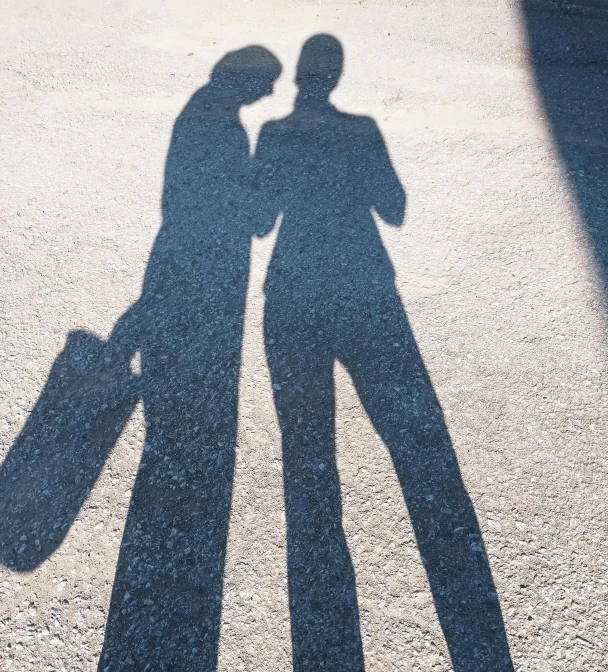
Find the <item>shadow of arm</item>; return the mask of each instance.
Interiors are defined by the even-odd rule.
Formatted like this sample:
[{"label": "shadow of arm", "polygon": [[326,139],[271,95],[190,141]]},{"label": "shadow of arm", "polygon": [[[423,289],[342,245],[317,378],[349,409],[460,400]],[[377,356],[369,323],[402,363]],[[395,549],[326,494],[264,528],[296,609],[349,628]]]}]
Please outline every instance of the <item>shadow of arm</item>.
[{"label": "shadow of arm", "polygon": [[261,238],[271,233],[281,212],[280,197],[280,190],[281,182],[278,172],[280,164],[275,145],[274,135],[271,124],[264,124],[257,145],[254,160],[254,175],[251,207],[251,212],[254,219],[254,233],[257,237]]},{"label": "shadow of arm", "polygon": [[382,220],[391,226],[400,227],[403,223],[405,214],[406,200],[405,192],[393,166],[382,135],[375,122],[370,119],[369,140],[369,148],[367,154],[370,161],[369,165],[371,194],[371,203],[372,207]]}]

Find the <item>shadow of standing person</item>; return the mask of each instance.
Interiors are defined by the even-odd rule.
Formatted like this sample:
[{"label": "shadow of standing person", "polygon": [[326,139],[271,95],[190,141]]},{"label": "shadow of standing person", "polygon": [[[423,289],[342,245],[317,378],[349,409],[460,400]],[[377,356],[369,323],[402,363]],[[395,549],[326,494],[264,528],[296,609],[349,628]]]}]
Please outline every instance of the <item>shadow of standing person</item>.
[{"label": "shadow of standing person", "polygon": [[294,668],[298,672],[324,669],[356,671],[364,668],[354,572],[342,527],[340,489],[335,454],[335,407],[333,369],[336,359],[348,369],[370,419],[390,451],[409,513],[455,671],[460,672],[513,670],[501,612],[473,506],[463,484],[443,416],[394,284],[394,272],[372,217],[372,209],[387,223],[399,227],[404,217],[405,194],[392,167],[383,139],[373,119],[341,113],[328,100],[341,75],[343,59],[341,44],[330,35],[316,35],[304,43],[297,71],[298,92],[293,113],[284,119],[267,123],[262,129],[256,153],[259,190],[266,198],[265,222],[271,228],[279,214],[283,216],[266,281],[265,342],[282,436],[287,530],[289,590]]},{"label": "shadow of standing person", "polygon": [[[144,401],[146,444],[135,483],[119,555],[99,671],[109,672],[131,670],[216,670],[224,568],[235,458],[239,372],[251,239],[260,220],[252,215],[252,160],[247,135],[239,120],[239,109],[270,94],[282,68],[276,58],[263,47],[252,46],[227,54],[215,66],[208,84],[196,92],[176,120],[166,163],[162,208],[162,225],[151,252],[140,299],[120,318],[107,342],[86,331],[71,332],[26,423],[0,467],[0,563],[17,572],[30,572],[42,564],[62,544],[140,398]],[[138,351],[141,358],[141,376],[133,375],[129,362]]]},{"label": "shadow of standing person", "polygon": [[141,298],[115,332],[131,333],[132,349],[141,352],[141,389],[146,421],[146,444],[133,492],[120,552],[99,670],[110,672],[128,670],[216,670],[220,624],[223,578],[235,458],[238,385],[251,238],[256,232],[250,212],[251,157],[247,134],[239,120],[239,108],[270,94],[282,67],[269,51],[255,45],[227,54],[215,66],[209,83],[195,93],[176,121],[166,164],[162,209],[163,221],[148,263]]}]

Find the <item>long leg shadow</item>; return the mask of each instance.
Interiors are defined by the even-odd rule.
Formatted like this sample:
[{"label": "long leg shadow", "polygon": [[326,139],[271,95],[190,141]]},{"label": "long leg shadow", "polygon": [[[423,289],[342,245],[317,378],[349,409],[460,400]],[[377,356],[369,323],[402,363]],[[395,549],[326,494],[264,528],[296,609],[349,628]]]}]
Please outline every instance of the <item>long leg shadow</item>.
[{"label": "long leg shadow", "polygon": [[473,506],[463,484],[443,415],[395,287],[393,269],[372,216],[372,209],[390,225],[402,224],[406,197],[392,166],[382,137],[373,119],[341,113],[327,100],[342,71],[342,49],[335,37],[320,35],[309,39],[302,50],[296,82],[299,90],[292,115],[263,126],[256,153],[261,194],[267,194],[265,217],[270,221],[283,215],[266,282],[265,342],[282,436],[287,527],[289,592],[294,670],[360,670],[364,668],[354,573],[342,526],[340,490],[335,454],[333,361],[339,360],[347,367],[373,424],[389,448],[411,519],[453,665],[457,672],[513,670],[498,599]]},{"label": "long leg shadow", "polygon": [[556,145],[576,196],[588,235],[588,239],[597,263],[598,276],[608,290],[608,155],[608,4],[603,0],[580,0],[575,3],[540,0],[522,0],[521,7],[527,33],[530,58],[538,89]]},{"label": "long leg shadow", "polygon": [[[251,237],[256,233],[256,219],[251,216],[251,160],[247,135],[239,120],[239,108],[271,93],[281,68],[274,55],[260,47],[250,47],[225,55],[215,67],[209,83],[194,94],[175,123],[165,170],[161,227],[149,259],[140,300],[120,319],[107,343],[85,332],[71,334],[29,419],[0,469],[0,560],[16,571],[31,571],[59,546],[89,493],[138,399],[143,399],[146,424],[146,445],[136,478],[119,556],[99,670],[106,672],[129,670],[216,670],[224,568],[235,456],[238,384]],[[135,351],[141,354],[141,377],[135,378],[128,366]]]}]

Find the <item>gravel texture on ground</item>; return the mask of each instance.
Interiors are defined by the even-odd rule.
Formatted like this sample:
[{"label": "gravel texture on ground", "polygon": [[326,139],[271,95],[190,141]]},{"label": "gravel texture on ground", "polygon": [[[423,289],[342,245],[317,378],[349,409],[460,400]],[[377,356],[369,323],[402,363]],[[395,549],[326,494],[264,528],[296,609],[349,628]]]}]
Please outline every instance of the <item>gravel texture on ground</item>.
[{"label": "gravel texture on ground", "polygon": [[[61,0],[9,2],[1,4],[0,83],[0,459],[0,668],[7,671],[288,670],[599,672],[608,669],[608,454],[606,263],[608,61],[601,35],[608,35],[608,13],[603,3],[386,1],[162,0],[78,4]],[[320,33],[303,59],[297,64],[305,41]]]}]

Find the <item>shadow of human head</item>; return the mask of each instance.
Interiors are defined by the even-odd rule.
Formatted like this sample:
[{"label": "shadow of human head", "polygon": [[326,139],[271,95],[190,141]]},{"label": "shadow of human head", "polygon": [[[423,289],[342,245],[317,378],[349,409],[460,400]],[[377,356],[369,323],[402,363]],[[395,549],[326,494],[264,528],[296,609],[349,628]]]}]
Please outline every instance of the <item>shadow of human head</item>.
[{"label": "shadow of human head", "polygon": [[280,62],[271,52],[263,47],[255,45],[230,52],[223,56],[213,68],[208,88],[217,96],[228,98],[239,106],[252,104],[260,99],[273,93],[274,84],[282,70]]},{"label": "shadow of human head", "polygon": [[296,81],[298,88],[298,99],[296,104],[302,100],[324,102],[328,100],[330,94],[337,85],[342,73],[344,58],[342,46],[338,39],[328,34],[318,34],[308,39],[303,45],[297,68]]}]

